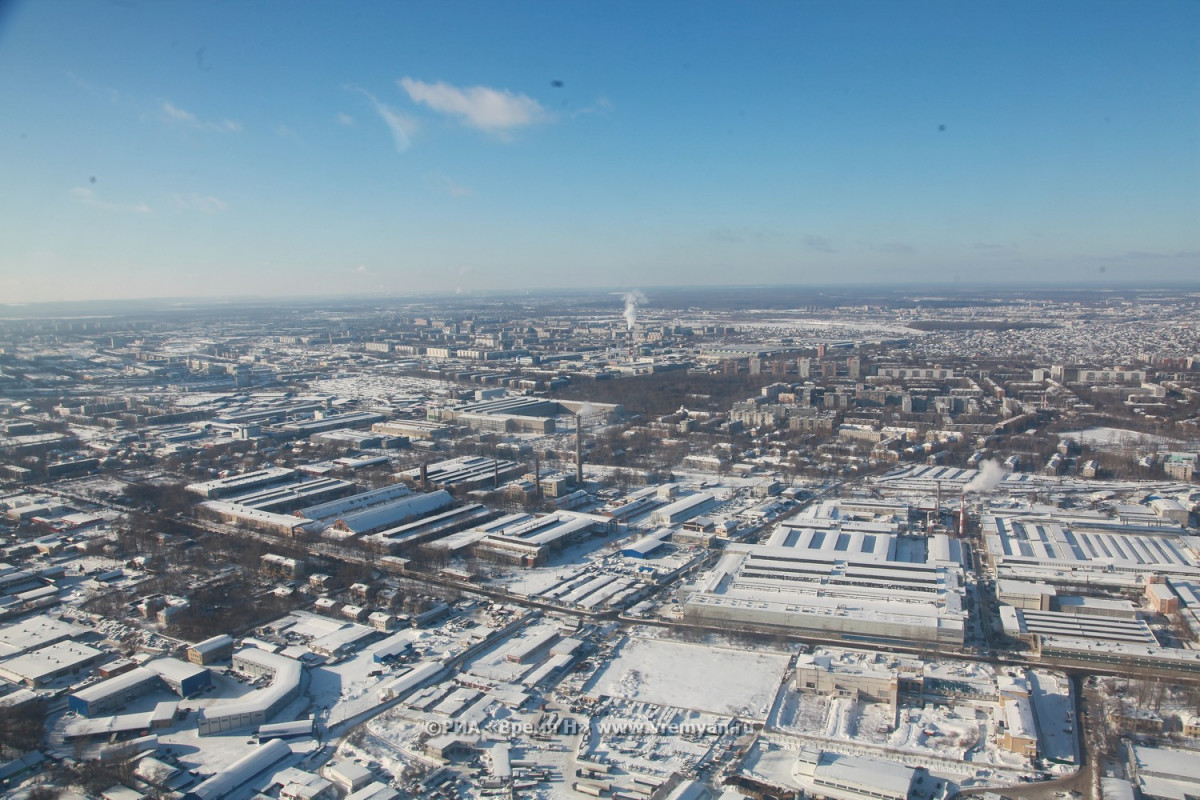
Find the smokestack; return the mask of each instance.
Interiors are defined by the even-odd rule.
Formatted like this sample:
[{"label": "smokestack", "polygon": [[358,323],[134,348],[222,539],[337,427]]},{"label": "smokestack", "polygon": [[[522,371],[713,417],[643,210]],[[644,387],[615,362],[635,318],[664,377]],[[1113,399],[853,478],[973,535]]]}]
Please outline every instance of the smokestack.
[{"label": "smokestack", "polygon": [[493,463],[494,470],[493,471],[494,486],[494,490],[499,490],[499,480],[498,459],[494,458]]},{"label": "smokestack", "polygon": [[535,476],[534,480],[535,484],[535,499],[540,502],[542,498],[542,488],[540,482],[540,459],[535,456],[534,472]]},{"label": "smokestack", "polygon": [[935,518],[937,522],[940,522],[940,513],[942,501],[942,484],[939,479],[936,483],[936,497]]},{"label": "smokestack", "polygon": [[427,462],[422,462],[420,466],[420,480],[422,491],[428,491],[428,466]]},{"label": "smokestack", "polygon": [[964,491],[961,496],[959,527],[958,533],[960,538],[965,536],[966,506],[966,492]]},{"label": "smokestack", "polygon": [[583,439],[582,414],[576,414],[577,433],[576,440],[576,483],[578,488],[582,488],[584,484],[582,452],[583,452]]}]

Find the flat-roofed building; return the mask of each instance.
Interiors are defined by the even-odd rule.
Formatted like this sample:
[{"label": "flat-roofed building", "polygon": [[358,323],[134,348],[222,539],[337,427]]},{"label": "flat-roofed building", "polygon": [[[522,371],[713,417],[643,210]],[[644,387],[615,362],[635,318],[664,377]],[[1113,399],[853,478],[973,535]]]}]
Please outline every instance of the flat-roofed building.
[{"label": "flat-roofed building", "polygon": [[137,667],[110,679],[95,683],[81,689],[68,697],[68,709],[85,717],[94,717],[108,714],[128,704],[134,700],[161,687],[162,683],[157,673],[144,667]]},{"label": "flat-roofed building", "polygon": [[[45,646],[69,639],[76,639],[83,635],[91,633],[91,629],[42,614],[0,627],[0,658],[9,658]],[[27,574],[22,571],[13,570],[8,574]]]},{"label": "flat-roofed building", "polygon": [[0,677],[34,688],[39,688],[64,676],[76,674],[106,657],[105,652],[89,646],[71,641],[59,641],[0,662]]},{"label": "flat-roofed building", "polygon": [[964,580],[956,542],[944,536],[920,537],[896,535],[894,526],[811,518],[790,520],[775,529],[764,544],[731,544],[715,567],[696,581],[683,605],[685,619],[704,624],[740,624],[778,630],[819,632],[878,642],[933,642],[961,645],[965,629]]},{"label": "flat-roofed building", "polygon": [[799,752],[793,774],[807,793],[835,800],[907,800],[918,769],[879,758],[821,751],[811,748],[803,748]]},{"label": "flat-roofed building", "polygon": [[200,710],[197,725],[200,735],[216,734],[245,727],[262,725],[298,696],[301,689],[302,666],[298,660],[251,647],[244,648],[233,655],[233,670],[256,677],[270,677],[271,684],[234,701],[210,705]]}]

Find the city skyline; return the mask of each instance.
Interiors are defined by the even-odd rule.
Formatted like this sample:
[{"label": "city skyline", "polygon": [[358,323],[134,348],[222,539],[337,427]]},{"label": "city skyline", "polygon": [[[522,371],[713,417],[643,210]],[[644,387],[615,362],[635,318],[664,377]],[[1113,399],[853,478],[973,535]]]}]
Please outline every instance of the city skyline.
[{"label": "city skyline", "polygon": [[0,17],[0,91],[7,98],[0,173],[4,185],[0,294],[6,302],[155,297],[389,295],[580,287],[1026,282],[1072,284],[1194,281],[1197,263],[1198,8],[1193,4],[794,4],[610,6],[497,5],[215,6],[193,3],[156,7],[26,2]]}]

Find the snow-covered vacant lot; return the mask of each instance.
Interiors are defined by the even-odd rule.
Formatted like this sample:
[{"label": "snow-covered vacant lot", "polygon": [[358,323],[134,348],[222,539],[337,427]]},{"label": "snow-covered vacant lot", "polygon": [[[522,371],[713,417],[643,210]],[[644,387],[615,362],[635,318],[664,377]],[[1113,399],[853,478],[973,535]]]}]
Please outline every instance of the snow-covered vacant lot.
[{"label": "snow-covered vacant lot", "polygon": [[594,693],[630,700],[737,717],[753,721],[765,720],[789,662],[788,654],[739,650],[654,639],[631,637],[624,642],[616,656],[596,679]]}]

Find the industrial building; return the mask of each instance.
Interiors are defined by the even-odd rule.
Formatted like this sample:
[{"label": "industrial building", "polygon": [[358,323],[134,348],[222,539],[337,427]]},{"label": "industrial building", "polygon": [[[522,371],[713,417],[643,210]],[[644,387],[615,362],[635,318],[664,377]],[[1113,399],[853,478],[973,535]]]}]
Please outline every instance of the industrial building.
[{"label": "industrial building", "polygon": [[562,511],[550,515],[538,516],[521,513],[509,515],[475,529],[482,534],[474,548],[476,555],[528,566],[543,564],[548,556],[593,534],[606,534],[615,530],[615,521],[605,517]]},{"label": "industrial building", "polygon": [[68,709],[84,717],[93,717],[105,715],[123,707],[134,700],[161,687],[162,683],[158,674],[144,667],[138,667],[106,680],[92,684],[76,692],[68,697]]},{"label": "industrial building", "polygon": [[249,646],[233,654],[233,670],[256,677],[268,677],[271,681],[270,685],[235,701],[210,705],[200,710],[197,724],[200,735],[211,735],[244,727],[262,725],[298,696],[302,687],[303,670],[299,661]]},{"label": "industrial building", "polygon": [[967,614],[964,603],[964,579],[957,542],[941,534],[927,537],[898,534],[894,524],[831,521],[821,516],[798,517],[776,527],[764,545],[731,544],[713,570],[692,586],[692,591],[683,604],[684,617],[699,624],[742,624],[825,634],[851,641],[916,644],[923,642],[962,645]]},{"label": "industrial building", "polygon": [[228,796],[256,776],[291,755],[291,748],[284,739],[274,739],[253,749],[249,753],[193,788],[185,796],[185,800],[218,800]]},{"label": "industrial building", "polygon": [[678,524],[706,512],[715,505],[715,498],[711,493],[699,492],[685,496],[655,510],[651,513],[651,523],[660,526],[665,526]]},{"label": "industrial building", "polygon": [[73,623],[69,623],[47,615],[38,615],[0,627],[0,659],[10,658],[32,650],[66,640],[77,640],[84,635],[92,633],[91,629]]},{"label": "industrial building", "polygon": [[158,658],[145,663],[145,667],[156,673],[171,691],[184,698],[190,698],[200,693],[212,685],[212,674],[207,668],[182,660],[171,658]]},{"label": "industrial building", "polygon": [[189,661],[194,664],[203,665],[225,660],[232,655],[233,645],[233,638],[227,634],[221,634],[192,645],[187,650],[187,656]]},{"label": "industrial building", "polygon": [[[426,494],[414,494],[408,491],[407,496],[397,496],[385,502],[361,506],[355,509],[329,515],[320,523],[328,535],[335,536],[339,533],[355,536],[376,533],[448,508],[454,503],[453,497],[444,490],[437,490]],[[350,502],[356,498],[347,498]]]},{"label": "industrial building", "polygon": [[412,495],[412,489],[402,484],[394,484],[348,497],[305,507],[299,515],[309,520],[329,525],[344,517],[375,508]]},{"label": "industrial building", "polygon": [[222,498],[284,482],[293,477],[296,470],[282,467],[272,467],[266,469],[190,484],[185,488],[190,492],[209,499]]},{"label": "industrial building", "polygon": [[407,481],[414,484],[427,483],[429,487],[465,491],[480,489],[496,489],[504,482],[517,477],[524,472],[524,467],[513,461],[476,456],[452,459],[405,471],[399,474]]},{"label": "industrial building", "polygon": [[211,673],[207,668],[170,658],[159,658],[100,682],[92,684],[68,696],[68,709],[86,717],[94,717],[108,714],[151,692],[166,688],[185,698],[198,694],[211,685]]},{"label": "industrial building", "polygon": [[0,662],[0,677],[15,683],[22,683],[31,688],[39,688],[65,676],[73,675],[107,657],[106,653],[90,646],[72,641],[58,641],[43,647],[28,651]]},{"label": "industrial building", "polygon": [[267,488],[230,499],[242,506],[255,510],[279,513],[290,513],[305,506],[337,499],[353,493],[357,488],[355,484],[349,481],[321,477]]},{"label": "industrial building", "polygon": [[100,738],[107,740],[132,734],[138,734],[156,729],[167,728],[174,724],[179,703],[175,701],[165,701],[156,704],[152,711],[132,714],[125,714],[92,718],[85,717],[68,721],[63,730],[64,738],[69,741],[74,740]]},{"label": "industrial building", "polygon": [[1115,588],[1138,588],[1151,575],[1175,578],[1200,578],[1200,558],[1183,529],[1173,525],[1129,525],[1099,516],[1011,512],[984,513],[981,522],[987,555],[999,579],[1020,578],[1043,581],[1057,585],[1082,584]]},{"label": "industrial building", "polygon": [[[427,544],[431,547],[456,552],[456,548],[452,541],[457,533],[494,518],[501,513],[481,504],[469,504],[434,514],[372,534],[369,538],[392,552],[399,552],[411,547]],[[468,538],[467,544],[472,546],[479,536]]]},{"label": "industrial building", "polygon": [[800,750],[793,774],[807,793],[833,800],[907,800],[918,770],[898,763],[868,756],[860,756],[822,751],[807,747]]}]

